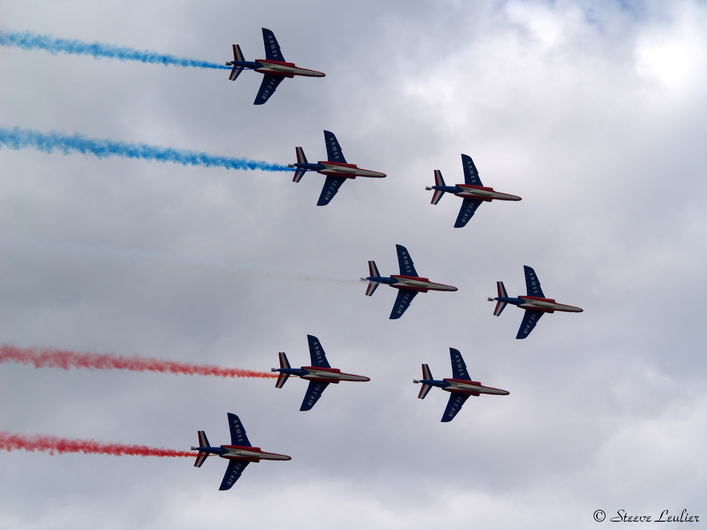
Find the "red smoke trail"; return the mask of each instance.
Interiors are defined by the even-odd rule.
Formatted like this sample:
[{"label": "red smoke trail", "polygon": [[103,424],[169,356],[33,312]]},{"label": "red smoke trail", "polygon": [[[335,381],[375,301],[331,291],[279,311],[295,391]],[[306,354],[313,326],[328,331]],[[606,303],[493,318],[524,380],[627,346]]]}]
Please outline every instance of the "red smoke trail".
[{"label": "red smoke trail", "polygon": [[48,348],[23,348],[7,345],[0,345],[0,363],[13,362],[27,364],[32,364],[37,368],[61,368],[65,370],[72,368],[80,368],[108,370],[113,369],[136,371],[149,371],[173,374],[196,375],[226,377],[270,378],[278,376],[270,373],[208,365],[169,361],[161,359],[133,356],[129,357],[112,354],[99,354],[87,352],[78,352]]},{"label": "red smoke trail", "polygon": [[98,442],[93,440],[67,439],[44,435],[23,435],[0,431],[0,449],[7,451],[22,450],[33,452],[38,451],[47,451],[51,454],[64,453],[107,454],[117,456],[129,455],[136,456],[183,457],[194,457],[195,453],[184,451],[180,451],[136,445]]}]

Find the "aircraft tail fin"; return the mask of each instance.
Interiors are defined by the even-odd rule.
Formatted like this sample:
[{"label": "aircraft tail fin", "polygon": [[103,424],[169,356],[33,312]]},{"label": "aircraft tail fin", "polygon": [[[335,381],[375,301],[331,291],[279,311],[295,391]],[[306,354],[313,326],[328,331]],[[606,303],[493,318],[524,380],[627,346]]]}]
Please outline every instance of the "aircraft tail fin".
[{"label": "aircraft tail fin", "polygon": [[[201,466],[209,455],[209,453],[203,451],[199,451],[194,466],[197,467],[201,467]],[[208,440],[204,431],[198,431],[199,447],[210,447]]]},{"label": "aircraft tail fin", "polygon": [[[366,296],[372,296],[380,283],[375,281],[369,280],[368,285],[366,291]],[[380,274],[376,265],[374,261],[368,261],[369,269],[369,273],[370,277],[380,277]]]},{"label": "aircraft tail fin", "polygon": [[[432,387],[432,385],[422,383],[422,386],[418,395],[418,399],[424,399],[427,395]],[[426,364],[422,364],[422,376],[423,380],[432,380],[432,375],[428,365]],[[413,381],[419,383],[420,381],[415,380]]]},{"label": "aircraft tail fin", "polygon": [[[242,71],[243,71],[244,67],[235,65],[234,64],[229,77],[230,80],[235,81]],[[234,61],[244,61],[243,55],[240,48],[239,44],[234,44],[233,47]],[[232,63],[227,63],[228,66]]]},{"label": "aircraft tail fin", "polygon": [[[306,164],[307,160],[304,152],[302,147],[296,147],[295,149],[296,151],[297,163]],[[299,182],[306,172],[308,170],[301,168],[297,168],[293,178],[293,182]]]},{"label": "aircraft tail fin", "polygon": [[[279,352],[279,358],[280,368],[288,369],[291,367],[287,358],[285,352]],[[280,373],[276,382],[276,388],[282,388],[289,377],[290,374],[280,372]]]},{"label": "aircraft tail fin", "polygon": [[[432,198],[431,203],[435,205],[439,202],[443,195],[444,195],[445,191],[437,189],[434,189],[434,193]],[[434,170],[435,180],[435,186],[446,186],[440,170]],[[426,189],[432,189],[431,187]]]},{"label": "aircraft tail fin", "polygon": [[[497,282],[497,287],[498,297],[506,298],[508,297],[507,292],[502,281]],[[505,308],[508,302],[498,301],[494,310],[494,315],[499,316]]]}]

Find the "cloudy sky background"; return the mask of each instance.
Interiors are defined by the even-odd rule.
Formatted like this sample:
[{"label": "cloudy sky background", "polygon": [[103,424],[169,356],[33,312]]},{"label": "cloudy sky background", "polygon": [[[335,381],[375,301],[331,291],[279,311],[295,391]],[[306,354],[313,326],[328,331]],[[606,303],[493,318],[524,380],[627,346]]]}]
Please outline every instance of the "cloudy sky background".
[{"label": "cloudy sky background", "polygon": [[[309,364],[306,334],[318,336],[333,366],[371,377],[371,383],[332,385],[310,413],[297,411],[307,384],[294,378],[278,391],[271,380],[206,378],[82,370],[63,371],[8,364],[0,366],[0,430],[184,449],[196,442],[196,430],[205,429],[212,444],[229,443],[225,412],[240,414],[252,443],[294,459],[251,465],[230,492],[217,491],[227,462],[213,458],[196,470],[188,459],[0,453],[0,527],[9,529],[370,528],[596,528],[594,510],[658,516],[664,509],[707,517],[707,402],[704,317],[707,220],[707,5],[696,1],[538,1],[244,2],[172,0],[66,1],[0,0],[0,28],[99,42],[217,62],[231,60],[231,44],[239,43],[247,59],[263,58],[261,26],[274,30],[287,60],[328,74],[324,79],[286,79],[266,106],[252,106],[262,76],[247,71],[233,84],[226,71],[168,67],[0,47],[0,125],[139,142],[285,164],[294,161],[294,146],[302,146],[311,161],[325,158],[322,129],[334,131],[349,162],[388,174],[388,178],[348,181],[328,207],[315,207],[324,177],[310,173],[295,185],[288,174],[190,167],[135,160],[0,149],[0,343],[146,356],[259,370],[277,365],[277,351],[286,351],[293,365]],[[460,287],[458,292],[420,294],[400,321],[387,320],[396,292],[382,285],[372,298],[364,297],[367,259],[375,259],[382,274],[398,273],[394,244],[406,245],[421,276]],[[522,265],[534,266],[547,296],[585,309],[584,313],[547,315],[527,340],[515,340],[523,312],[511,306],[497,319],[486,299],[502,279],[511,295],[524,294]],[[483,204],[465,229],[452,229],[461,201],[448,195],[435,207],[425,189],[439,168],[449,184],[462,182],[460,152],[472,155],[485,185],[523,197],[521,202]],[[452,424],[439,423],[448,395],[435,388],[424,401],[416,400],[420,363],[429,363],[435,378],[450,377],[449,346],[462,351],[472,377],[511,394],[470,398]]]}]

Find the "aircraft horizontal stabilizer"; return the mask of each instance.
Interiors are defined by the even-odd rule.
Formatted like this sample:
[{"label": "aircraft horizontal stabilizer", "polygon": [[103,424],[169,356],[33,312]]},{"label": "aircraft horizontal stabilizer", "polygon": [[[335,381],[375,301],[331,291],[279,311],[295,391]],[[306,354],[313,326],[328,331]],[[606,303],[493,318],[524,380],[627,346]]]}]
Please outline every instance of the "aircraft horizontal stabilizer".
[{"label": "aircraft horizontal stabilizer", "polygon": [[[435,205],[439,202],[443,195],[444,195],[445,191],[438,189],[434,189],[434,192],[431,203]],[[446,186],[440,170],[434,170],[435,180],[435,186]],[[427,190],[433,189],[428,187]]]},{"label": "aircraft horizontal stabilizer", "polygon": [[372,296],[375,291],[379,285],[379,282],[371,281],[369,281],[367,287],[366,292],[366,296]]},{"label": "aircraft horizontal stabilizer", "polygon": [[[226,66],[234,65],[230,73],[229,78],[230,80],[235,81],[242,71],[243,71],[244,67],[231,63],[226,63]],[[234,44],[233,46],[234,62],[239,61],[244,61],[243,55],[238,44]]]},{"label": "aircraft horizontal stabilizer", "polygon": [[[285,352],[279,352],[279,359],[280,369],[287,369],[291,368],[290,364],[286,356]],[[291,374],[280,372],[278,378],[276,382],[276,388],[282,388]],[[276,369],[272,369],[272,371],[279,371]]]},{"label": "aircraft horizontal stabilizer", "polygon": [[[196,460],[194,466],[197,467],[201,467],[201,466],[209,455],[210,454],[206,452],[200,451],[196,457]],[[209,447],[209,443],[204,431],[198,431],[199,447]],[[196,448],[192,446],[192,450],[196,450]]]},{"label": "aircraft horizontal stabilizer", "polygon": [[[499,298],[508,298],[507,292],[503,283],[500,280],[497,284],[497,292]],[[494,310],[494,315],[499,316],[505,308],[508,303],[503,301],[498,300],[496,306]],[[489,298],[489,301],[493,301],[495,299]]]}]

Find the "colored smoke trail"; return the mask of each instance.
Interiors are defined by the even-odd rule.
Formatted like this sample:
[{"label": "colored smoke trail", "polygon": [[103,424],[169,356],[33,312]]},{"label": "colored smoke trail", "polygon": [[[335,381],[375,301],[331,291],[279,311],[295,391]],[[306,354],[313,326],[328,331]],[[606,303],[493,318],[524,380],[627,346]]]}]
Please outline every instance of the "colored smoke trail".
[{"label": "colored smoke trail", "polygon": [[88,55],[97,59],[108,58],[136,61],[146,63],[213,69],[229,69],[232,67],[214,63],[184,58],[147,51],[138,50],[120,46],[115,46],[96,42],[92,43],[83,42],[78,40],[61,39],[46,35],[41,35],[28,32],[16,32],[0,31],[0,45],[16,47],[26,50],[32,50],[39,49],[53,54],[62,53],[80,55]]},{"label": "colored smoke trail", "polygon": [[0,147],[4,146],[13,149],[33,148],[48,153],[58,150],[66,154],[77,152],[94,155],[100,158],[115,156],[123,157],[206,167],[220,167],[239,170],[258,170],[274,172],[288,172],[293,170],[286,166],[242,158],[225,157],[194,151],[159,147],[141,143],[130,143],[101,139],[90,139],[78,134],[68,135],[56,132],[43,133],[17,127],[11,129],[0,127]]},{"label": "colored smoke trail", "polygon": [[226,368],[213,365],[169,361],[161,359],[136,356],[121,356],[113,354],[99,354],[88,352],[78,352],[48,348],[21,348],[9,345],[0,345],[0,363],[7,363],[11,362],[32,365],[36,368],[60,368],[66,370],[73,368],[79,368],[105,370],[126,370],[140,372],[157,372],[169,374],[194,375],[239,378],[272,378],[278,376],[272,373],[232,368]]},{"label": "colored smoke trail", "polygon": [[21,450],[32,452],[39,451],[47,451],[51,454],[75,453],[94,454],[105,454],[117,456],[131,455],[130,456],[180,457],[193,457],[196,453],[137,445],[99,442],[92,440],[68,439],[45,435],[27,435],[15,434],[5,431],[0,431],[0,450],[10,451]]}]

